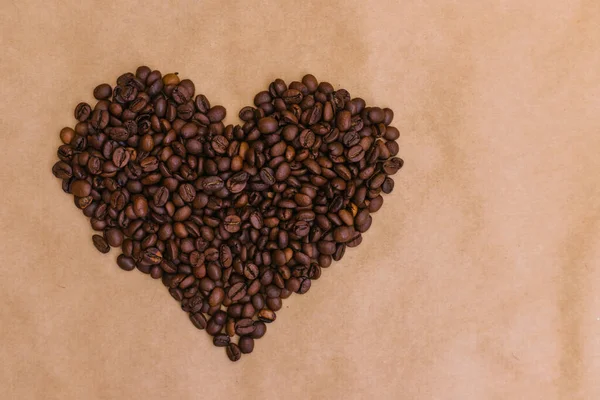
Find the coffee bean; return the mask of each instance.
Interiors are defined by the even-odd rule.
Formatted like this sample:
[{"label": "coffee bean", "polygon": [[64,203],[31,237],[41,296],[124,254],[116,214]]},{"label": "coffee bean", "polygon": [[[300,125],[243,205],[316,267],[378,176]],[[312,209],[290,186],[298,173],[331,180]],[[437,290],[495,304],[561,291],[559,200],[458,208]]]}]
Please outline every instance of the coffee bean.
[{"label": "coffee bean", "polygon": [[199,313],[190,314],[190,319],[196,328],[201,329],[205,329],[207,325],[207,321],[205,316],[201,312],[197,312]]},{"label": "coffee bean", "polygon": [[362,159],[363,159],[365,155],[365,151],[364,150],[360,145],[358,145],[351,147],[348,151],[347,156],[348,160],[352,162],[358,162]]},{"label": "coffee bean", "polygon": [[109,122],[110,118],[109,112],[105,110],[99,109],[93,110],[90,120],[90,124],[94,129],[99,130],[105,129]]},{"label": "coffee bean", "polygon": [[234,302],[236,302],[242,298],[246,295],[246,287],[244,283],[243,282],[239,282],[234,284],[229,288],[227,292],[227,296]]},{"label": "coffee bean", "polygon": [[135,196],[133,202],[133,209],[134,215],[138,217],[143,218],[148,214],[149,208],[146,198],[140,195],[141,196]]},{"label": "coffee bean", "polygon": [[257,266],[252,263],[248,263],[244,265],[243,269],[243,273],[246,278],[250,280],[253,280],[257,278],[259,274],[259,270]]},{"label": "coffee bean", "polygon": [[196,191],[193,185],[192,185],[188,183],[184,183],[179,187],[179,191],[178,192],[180,196],[183,201],[189,203],[193,201],[195,199],[196,195]]},{"label": "coffee bean", "polygon": [[359,212],[358,212],[355,218],[355,224],[358,225],[356,226],[361,225],[368,219],[369,215],[369,210],[367,209],[363,209]]},{"label": "coffee bean", "polygon": [[54,176],[60,179],[70,179],[72,176],[72,168],[68,163],[61,161],[57,161],[54,165],[52,169]]},{"label": "coffee bean", "polygon": [[222,303],[225,297],[225,291],[220,287],[215,287],[212,291],[208,301],[209,305],[212,307],[216,306]]},{"label": "coffee bean", "polygon": [[235,174],[228,179],[226,184],[227,188],[230,192],[234,194],[242,192],[245,188],[248,180],[248,172],[242,171]]},{"label": "coffee bean", "polygon": [[110,228],[112,229],[108,229],[105,233],[106,240],[111,247],[117,247],[121,245],[123,241],[123,233],[117,228]]},{"label": "coffee bean", "polygon": [[310,289],[311,285],[311,280],[308,278],[302,278],[300,282],[300,286],[298,290],[297,289],[297,293],[301,294],[305,294]]},{"label": "coffee bean", "polygon": [[150,247],[152,248],[147,248],[143,253],[143,255],[142,260],[147,263],[153,265],[159,264],[162,260],[162,254],[160,250],[156,248]]},{"label": "coffee bean", "polygon": [[230,267],[232,264],[232,252],[230,247],[225,244],[224,244],[220,246],[219,255],[219,259],[221,263],[222,266],[226,268]]},{"label": "coffee bean", "polygon": [[105,239],[100,235],[93,235],[92,237],[94,245],[99,252],[103,253],[107,253],[110,251],[110,247]]},{"label": "coffee bean", "polygon": [[216,176],[211,176],[204,179],[202,184],[202,188],[204,191],[211,192],[215,192],[223,188],[224,187],[224,183],[222,179],[220,177]]},{"label": "coffee bean", "polygon": [[391,193],[393,191],[394,185],[394,181],[390,178],[388,177],[387,176],[382,185],[382,191],[387,194]]},{"label": "coffee bean", "polygon": [[244,335],[251,334],[256,328],[256,327],[253,320],[249,318],[238,320],[235,325],[235,330],[236,334],[241,335],[239,336]]},{"label": "coffee bean", "polygon": [[375,189],[380,188],[386,178],[386,174],[380,173],[371,178],[369,182],[369,185],[370,189]]},{"label": "coffee bean", "polygon": [[299,90],[295,89],[289,89],[287,90],[286,90],[282,93],[281,97],[287,105],[288,104],[297,104],[301,102],[303,97],[302,93]]},{"label": "coffee bean", "polygon": [[385,115],[384,111],[380,108],[378,107],[374,107],[372,108],[371,108],[368,114],[369,119],[374,123],[380,123],[384,121]]},{"label": "coffee bean", "polygon": [[311,130],[307,129],[306,129],[301,132],[299,137],[298,139],[301,146],[301,147],[306,148],[311,148],[314,144],[316,139],[314,134]]},{"label": "coffee bean", "polygon": [[218,323],[215,319],[214,317],[209,319],[206,327],[206,331],[209,335],[214,336],[220,333],[223,328],[223,325]]},{"label": "coffee bean", "polygon": [[268,185],[272,185],[276,182],[276,178],[274,173],[272,169],[267,167],[265,167],[261,169],[259,174],[262,181],[263,182]]},{"label": "coffee bean", "polygon": [[75,131],[72,128],[66,127],[60,130],[60,137],[61,141],[65,144],[70,144],[72,140],[75,136],[76,135]]},{"label": "coffee bean", "polygon": [[270,323],[276,320],[276,314],[272,310],[265,308],[258,312],[258,316],[259,320],[266,323]]},{"label": "coffee bean", "polygon": [[350,112],[345,110],[338,112],[336,119],[336,127],[342,132],[348,131],[350,129],[352,122],[352,116]]},{"label": "coffee bean", "polygon": [[82,102],[77,105],[74,112],[74,115],[77,120],[82,122],[87,120],[91,114],[92,110],[89,104]]},{"label": "coffee bean", "polygon": [[238,346],[239,345],[233,344],[235,343],[231,343],[227,346],[226,351],[226,353],[229,359],[234,362],[239,360],[241,357],[241,352]]},{"label": "coffee bean", "polygon": [[238,232],[241,228],[241,219],[236,215],[229,215],[224,219],[223,223],[224,227],[227,232],[233,233]]},{"label": "coffee bean", "polygon": [[354,234],[354,230],[352,227],[348,226],[343,226],[336,228],[333,232],[333,236],[335,241],[340,243],[344,243],[352,239],[352,238]]},{"label": "coffee bean", "polygon": [[258,122],[258,129],[259,129],[261,133],[266,134],[272,133],[277,131],[278,127],[278,121],[271,117],[263,117],[265,118],[261,118]]},{"label": "coffee bean", "polygon": [[163,207],[167,202],[169,198],[169,191],[166,187],[162,186],[155,193],[153,197],[153,201],[155,206],[159,207]]},{"label": "coffee bean", "polygon": [[267,298],[266,300],[266,304],[268,308],[274,311],[277,311],[281,309],[282,307],[282,301],[280,297],[275,297],[277,298]]},{"label": "coffee bean", "polygon": [[258,339],[264,336],[264,333],[265,335],[267,329],[266,324],[262,321],[254,321],[255,329],[249,336],[253,338],[254,339]]},{"label": "coffee bean", "polygon": [[392,175],[396,173],[403,165],[403,160],[397,157],[394,157],[384,162],[383,167],[384,172],[389,175]]},{"label": "coffee bean", "polygon": [[221,121],[225,118],[226,114],[226,110],[223,106],[217,105],[218,106],[214,106],[208,110],[207,115],[211,123],[212,122],[217,122]]},{"label": "coffee bean", "polygon": [[283,181],[287,179],[290,175],[291,173],[291,169],[289,165],[289,164],[284,162],[279,165],[275,173],[275,179],[278,181]]},{"label": "coffee bean", "polygon": [[254,339],[250,336],[241,336],[239,340],[238,344],[240,351],[244,354],[248,354],[252,352],[254,348]]},{"label": "coffee bean", "polygon": [[117,263],[120,268],[126,271],[130,271],[134,269],[135,269],[135,261],[133,258],[126,256],[122,254],[117,257]]},{"label": "coffee bean", "polygon": [[223,154],[227,151],[229,144],[228,140],[223,136],[222,135],[218,135],[214,137],[213,138],[211,144],[212,147],[217,154]]},{"label": "coffee bean", "polygon": [[382,196],[378,196],[370,200],[369,206],[368,208],[371,213],[373,213],[379,210],[381,207],[383,203],[383,198]]},{"label": "coffee bean", "polygon": [[121,168],[125,167],[128,163],[130,159],[130,154],[126,149],[122,147],[117,147],[119,148],[115,149],[112,155],[112,160],[114,164],[117,168]]},{"label": "coffee bean", "polygon": [[93,94],[96,99],[101,100],[107,99],[111,96],[112,92],[112,88],[109,84],[105,83],[99,85],[94,89]]},{"label": "coffee bean", "polygon": [[226,334],[218,334],[213,337],[213,344],[218,347],[225,347],[229,345],[230,341],[230,337]]},{"label": "coffee bean", "polygon": [[71,185],[71,193],[75,196],[79,197],[83,197],[87,196],[91,193],[92,187],[91,185],[88,181],[84,180],[75,180]]},{"label": "coffee bean", "polygon": [[336,250],[332,257],[334,259],[332,260],[338,261],[342,258],[345,252],[346,245],[344,244],[339,244],[336,246]]}]

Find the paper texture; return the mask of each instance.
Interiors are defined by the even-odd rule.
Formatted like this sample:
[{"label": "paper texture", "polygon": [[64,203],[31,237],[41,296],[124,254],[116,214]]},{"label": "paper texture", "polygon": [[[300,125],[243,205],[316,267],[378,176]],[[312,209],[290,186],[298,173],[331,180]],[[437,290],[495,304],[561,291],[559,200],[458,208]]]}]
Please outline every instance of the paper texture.
[{"label": "paper texture", "polygon": [[[150,1],[139,2],[1,1],[0,72],[2,95],[0,102],[0,274],[0,397],[4,399],[408,399],[491,400],[520,399],[568,400],[600,398],[600,156],[600,5],[596,0],[412,1]],[[93,248],[89,224],[51,173],[62,126],[74,126],[72,109],[80,101],[92,101],[92,88],[142,64],[194,80],[198,92],[228,109],[228,123],[238,123],[237,111],[278,76],[289,82],[310,73],[375,105],[393,107],[405,166],[395,177],[395,191],[386,198],[362,244],[324,272],[306,295],[289,298],[253,353],[233,365],[204,332],[196,330],[162,285],[137,271],[126,273],[115,266],[116,250],[103,256]]]}]

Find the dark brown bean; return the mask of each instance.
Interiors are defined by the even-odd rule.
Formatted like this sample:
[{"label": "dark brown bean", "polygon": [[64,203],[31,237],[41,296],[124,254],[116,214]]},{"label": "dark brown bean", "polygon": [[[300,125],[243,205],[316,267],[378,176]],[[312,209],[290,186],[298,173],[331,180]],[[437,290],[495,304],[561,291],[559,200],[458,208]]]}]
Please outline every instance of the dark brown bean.
[{"label": "dark brown bean", "polygon": [[110,247],[104,237],[100,235],[93,235],[92,237],[94,245],[99,252],[103,253],[107,253],[110,251]]},{"label": "dark brown bean", "polygon": [[241,352],[238,346],[239,345],[233,344],[235,343],[231,343],[227,346],[226,351],[226,353],[229,359],[234,362],[239,360],[241,357]]}]

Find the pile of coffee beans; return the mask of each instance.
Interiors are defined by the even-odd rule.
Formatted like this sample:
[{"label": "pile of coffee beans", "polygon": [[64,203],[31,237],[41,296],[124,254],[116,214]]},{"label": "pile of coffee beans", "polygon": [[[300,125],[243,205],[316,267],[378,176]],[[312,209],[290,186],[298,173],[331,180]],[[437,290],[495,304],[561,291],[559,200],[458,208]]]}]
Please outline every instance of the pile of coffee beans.
[{"label": "pile of coffee beans", "polygon": [[78,124],[60,131],[59,161],[51,168],[65,192],[73,195],[75,204],[88,217],[95,232],[91,241],[101,253],[108,253],[113,246],[122,249],[116,264],[125,271],[136,269],[162,282],[188,315],[194,326],[212,335],[214,346],[223,347],[232,362],[253,351],[255,340],[262,337],[282,306],[282,301],[294,293],[305,294],[333,260],[341,260],[347,248],[358,246],[372,222],[372,216],[383,204],[382,194],[392,192],[395,183],[391,178],[404,164],[397,156],[399,131],[391,125],[394,113],[389,108],[367,107],[365,101],[310,75],[289,84],[278,78],[254,97],[254,105],[245,107],[238,113],[243,125],[224,125],[226,110],[222,105],[211,105],[190,80],[141,66],[134,72],[121,75],[114,86],[105,83],[94,88],[95,105],[80,102],[73,111]]}]

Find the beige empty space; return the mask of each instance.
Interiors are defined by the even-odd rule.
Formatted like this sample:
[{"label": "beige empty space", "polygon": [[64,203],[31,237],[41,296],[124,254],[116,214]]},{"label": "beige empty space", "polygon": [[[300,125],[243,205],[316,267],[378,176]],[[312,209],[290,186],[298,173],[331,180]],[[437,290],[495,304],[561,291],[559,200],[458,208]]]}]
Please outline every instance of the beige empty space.
[{"label": "beige empty space", "polygon": [[[0,139],[0,397],[4,399],[210,399],[572,400],[600,398],[600,116],[600,5],[597,0],[411,1],[163,1],[125,2],[0,0]],[[72,109],[80,101],[92,101],[92,88],[142,64],[193,79],[199,92],[227,108],[229,123],[237,123],[237,111],[278,76],[289,82],[308,72],[374,104],[394,108],[404,166],[362,244],[326,270],[307,294],[289,299],[252,354],[233,364],[187,318],[161,284],[136,271],[127,273],[115,267],[116,250],[104,256],[93,248],[89,224],[51,174],[61,127],[74,124]]]}]

